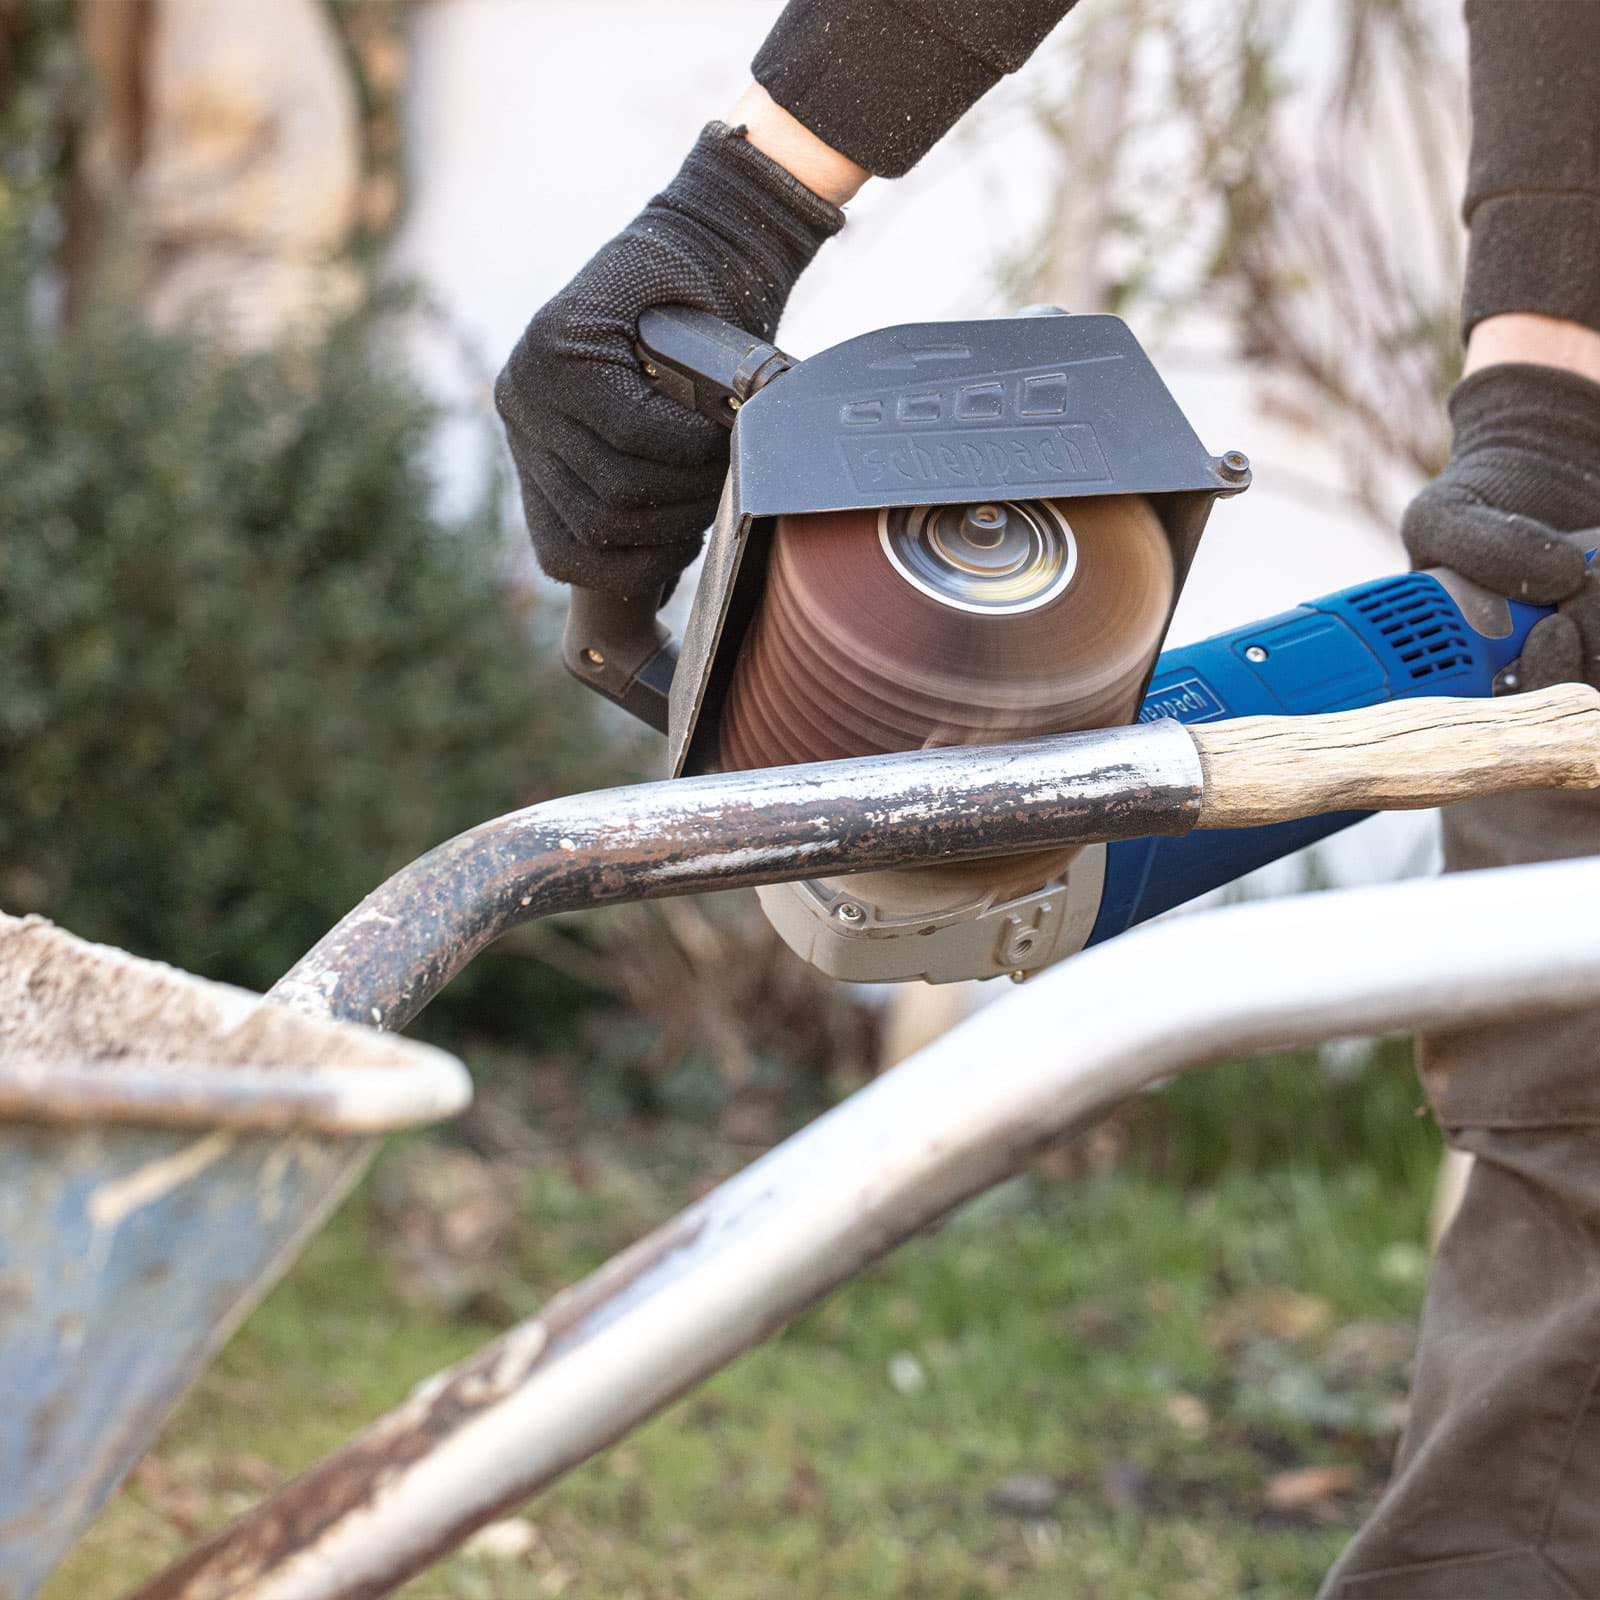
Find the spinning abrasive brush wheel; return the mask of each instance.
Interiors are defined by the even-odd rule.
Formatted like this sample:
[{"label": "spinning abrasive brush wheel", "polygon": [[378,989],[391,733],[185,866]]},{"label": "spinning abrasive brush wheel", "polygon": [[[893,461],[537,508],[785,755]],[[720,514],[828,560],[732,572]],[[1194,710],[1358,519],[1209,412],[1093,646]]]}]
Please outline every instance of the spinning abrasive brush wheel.
[{"label": "spinning abrasive brush wheel", "polygon": [[1131,721],[1173,601],[1173,560],[1159,520],[1143,497],[1112,497],[834,513],[778,519],[765,593],[736,665],[720,729],[723,766],[744,769],[940,745],[991,742]]},{"label": "spinning abrasive brush wheel", "polygon": [[[758,768],[943,745],[989,743],[1132,721],[1173,604],[1173,558],[1160,520],[1143,496],[1102,496],[1063,501],[1012,501],[786,517],[777,522],[765,593],[734,670],[721,725],[721,756],[726,769]],[[989,898],[1039,886],[1066,863],[1072,851],[857,879],[855,890],[881,904],[887,894],[904,915],[939,915],[968,905],[978,892]]]},{"label": "spinning abrasive brush wheel", "polygon": [[[1222,687],[1256,666],[1230,653],[1145,700],[1161,642],[1214,501],[1248,486],[1249,464],[1238,452],[1208,455],[1129,329],[1114,316],[1068,316],[1043,307],[1016,317],[900,326],[864,334],[798,363],[771,345],[698,312],[660,307],[641,318],[637,352],[645,377],[666,396],[732,428],[731,468],[679,653],[656,619],[656,596],[573,595],[564,646],[568,666],[584,682],[667,734],[674,776],[1027,739],[1177,714],[1203,719],[1220,713]],[[1023,976],[1086,944],[1142,883],[1112,881],[1106,844],[1006,855],[1008,800],[1004,784],[950,827],[954,854],[992,838],[993,858],[770,885],[757,890],[769,919],[792,949],[833,977],[865,981]],[[916,827],[915,818],[885,818],[885,827]]]}]

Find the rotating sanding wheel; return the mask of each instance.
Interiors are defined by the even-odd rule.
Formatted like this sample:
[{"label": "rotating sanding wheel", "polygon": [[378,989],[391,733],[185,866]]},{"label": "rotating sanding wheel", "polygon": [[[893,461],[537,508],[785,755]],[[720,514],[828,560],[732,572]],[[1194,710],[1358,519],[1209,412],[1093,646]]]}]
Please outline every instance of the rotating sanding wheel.
[{"label": "rotating sanding wheel", "polygon": [[[767,767],[940,745],[982,743],[1130,722],[1170,613],[1175,583],[1170,548],[1154,509],[1142,496],[1102,496],[1079,499],[845,512],[780,518],[775,531],[766,591],[735,668],[720,728],[724,770]],[[1008,861],[958,864],[916,874],[936,901],[979,886],[1017,892],[1047,879],[1068,857],[1056,852]]]}]

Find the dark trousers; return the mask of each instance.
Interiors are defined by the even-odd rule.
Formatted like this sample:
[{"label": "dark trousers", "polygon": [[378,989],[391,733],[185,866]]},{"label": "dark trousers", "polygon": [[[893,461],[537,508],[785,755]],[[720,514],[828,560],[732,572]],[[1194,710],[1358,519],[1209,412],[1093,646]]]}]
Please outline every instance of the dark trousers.
[{"label": "dark trousers", "polygon": [[[1451,1143],[1477,1157],[1461,1209],[1441,1243],[1428,1288],[1409,1418],[1388,1490],[1325,1582],[1321,1600],[1600,1600],[1600,1067],[1600,1012],[1574,1017],[1485,1028],[1422,1040],[1420,1072],[1433,1110]],[[1600,798],[1585,793],[1498,797],[1453,808],[1445,814],[1445,865],[1454,871],[1600,853]]]}]

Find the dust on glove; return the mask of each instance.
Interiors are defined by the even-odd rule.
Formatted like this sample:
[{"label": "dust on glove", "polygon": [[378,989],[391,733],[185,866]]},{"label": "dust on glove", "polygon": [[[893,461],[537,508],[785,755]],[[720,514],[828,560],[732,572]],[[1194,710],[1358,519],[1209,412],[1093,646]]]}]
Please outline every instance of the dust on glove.
[{"label": "dust on glove", "polygon": [[1525,642],[1519,666],[1519,687],[1526,690],[1542,688],[1565,682],[1587,682],[1600,688],[1600,571],[1589,571],[1578,593],[1561,603],[1555,616],[1543,619],[1532,628]]},{"label": "dust on glove", "polygon": [[747,142],[741,130],[709,123],[675,178],[634,221],[597,253],[566,288],[535,315],[496,382],[495,397],[520,482],[526,518],[540,565],[553,579],[625,596],[661,592],[695,556],[717,505],[730,454],[727,431],[654,390],[644,379],[634,349],[640,315],[656,305],[680,305],[712,313],[770,341],[794,283],[823,243],[843,226],[844,215]]},{"label": "dust on glove", "polygon": [[1523,688],[1535,688],[1566,681],[1600,682],[1600,574],[1585,569],[1585,544],[1598,542],[1591,531],[1600,526],[1600,384],[1561,369],[1532,364],[1505,363],[1483,368],[1461,381],[1450,398],[1453,450],[1444,471],[1416,497],[1403,518],[1401,534],[1415,567],[1447,567],[1501,596],[1536,604],[1558,603],[1558,613],[1534,626],[1524,647],[1520,676]]}]

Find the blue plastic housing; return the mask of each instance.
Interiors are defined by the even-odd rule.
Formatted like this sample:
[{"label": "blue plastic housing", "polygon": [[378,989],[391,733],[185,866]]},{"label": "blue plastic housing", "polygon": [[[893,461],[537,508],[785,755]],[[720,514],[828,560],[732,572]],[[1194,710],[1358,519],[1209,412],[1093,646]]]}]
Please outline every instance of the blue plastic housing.
[{"label": "blue plastic housing", "polygon": [[[1170,718],[1189,724],[1255,714],[1306,715],[1420,696],[1489,696],[1498,672],[1520,655],[1526,634],[1550,609],[1512,603],[1512,629],[1505,638],[1488,639],[1471,626],[1445,588],[1430,575],[1411,573],[1353,587],[1242,628],[1161,654],[1139,720]],[[1124,841],[1109,845],[1100,913],[1087,943],[1092,945],[1358,822],[1370,813],[1347,812],[1252,829],[1207,831],[1182,837]]]}]

